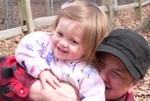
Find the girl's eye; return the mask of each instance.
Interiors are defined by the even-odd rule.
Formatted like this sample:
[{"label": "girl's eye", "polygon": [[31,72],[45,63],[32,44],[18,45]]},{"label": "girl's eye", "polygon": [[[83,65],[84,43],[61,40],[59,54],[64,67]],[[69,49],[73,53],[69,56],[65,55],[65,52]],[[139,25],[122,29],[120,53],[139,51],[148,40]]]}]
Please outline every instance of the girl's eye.
[{"label": "girl's eye", "polygon": [[63,36],[63,35],[61,32],[57,32],[57,33],[59,36]]},{"label": "girl's eye", "polygon": [[71,43],[75,44],[79,44],[77,41],[73,40],[71,40]]}]

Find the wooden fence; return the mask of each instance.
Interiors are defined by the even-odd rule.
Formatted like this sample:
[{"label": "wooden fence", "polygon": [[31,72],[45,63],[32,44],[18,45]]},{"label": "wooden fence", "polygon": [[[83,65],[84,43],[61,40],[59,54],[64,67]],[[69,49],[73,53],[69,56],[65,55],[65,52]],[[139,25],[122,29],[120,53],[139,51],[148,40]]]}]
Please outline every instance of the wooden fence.
[{"label": "wooden fence", "polygon": [[[32,18],[32,14],[30,0],[18,0],[19,10],[19,12],[21,20],[21,24],[22,26],[1,31],[0,32],[0,40],[3,40],[7,38],[15,36],[22,33],[27,33],[34,32],[34,28],[35,29],[39,27],[47,25],[51,25],[54,20],[57,17],[55,16],[51,16],[47,17],[37,18],[33,20]],[[123,5],[119,5],[117,4],[117,0],[102,0],[102,6],[99,7],[104,10],[108,15],[110,26],[110,30],[114,29],[113,28],[113,23],[112,19],[114,15],[114,12],[118,10],[129,8],[134,8],[135,10],[135,19],[137,20],[141,20],[141,10],[142,6],[149,4],[150,4],[150,0],[145,1],[147,2],[142,2],[142,0],[135,0],[135,2],[130,4]]]}]

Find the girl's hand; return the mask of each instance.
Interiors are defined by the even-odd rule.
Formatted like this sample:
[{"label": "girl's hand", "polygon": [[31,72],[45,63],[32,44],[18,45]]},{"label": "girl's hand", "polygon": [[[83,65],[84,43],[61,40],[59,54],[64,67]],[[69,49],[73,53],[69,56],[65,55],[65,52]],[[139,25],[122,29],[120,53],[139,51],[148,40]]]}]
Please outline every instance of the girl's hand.
[{"label": "girl's hand", "polygon": [[47,87],[46,86],[46,83],[50,84],[54,89],[59,88],[60,87],[60,83],[58,79],[56,79],[58,78],[53,75],[55,74],[52,74],[50,70],[45,70],[43,71],[39,74],[39,78],[42,84],[43,88]]}]

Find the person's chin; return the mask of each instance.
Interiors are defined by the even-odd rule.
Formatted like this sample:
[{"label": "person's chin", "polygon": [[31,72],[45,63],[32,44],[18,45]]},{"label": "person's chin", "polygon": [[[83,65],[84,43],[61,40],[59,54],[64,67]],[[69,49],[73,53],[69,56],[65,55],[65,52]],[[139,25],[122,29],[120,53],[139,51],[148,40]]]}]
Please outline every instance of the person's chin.
[{"label": "person's chin", "polygon": [[109,93],[112,89],[108,87],[105,88],[105,93]]},{"label": "person's chin", "polygon": [[59,56],[56,57],[60,60],[65,60],[63,57]]},{"label": "person's chin", "polygon": [[54,57],[55,57],[60,60],[63,60],[63,58],[61,54],[55,53],[54,52]]},{"label": "person's chin", "polygon": [[114,101],[118,98],[114,95],[114,93],[108,90],[107,89],[105,93],[106,101]]},{"label": "person's chin", "polygon": [[111,101],[113,99],[111,95],[112,95],[112,89],[110,88],[106,88],[105,91],[106,100],[109,101]]}]

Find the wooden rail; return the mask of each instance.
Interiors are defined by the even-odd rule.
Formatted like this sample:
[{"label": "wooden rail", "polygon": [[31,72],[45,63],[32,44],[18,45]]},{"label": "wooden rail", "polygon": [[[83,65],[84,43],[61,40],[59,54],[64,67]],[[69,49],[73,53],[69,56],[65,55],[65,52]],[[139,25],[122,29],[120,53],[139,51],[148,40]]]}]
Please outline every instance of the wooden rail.
[{"label": "wooden rail", "polygon": [[[7,38],[15,36],[22,33],[30,33],[34,31],[34,29],[35,29],[44,25],[51,25],[55,18],[55,16],[51,16],[47,17],[37,18],[33,20],[32,19],[32,13],[31,9],[30,0],[18,0],[19,9],[21,21],[22,26],[20,27],[18,27],[14,28],[1,31],[0,32],[0,40],[3,40]],[[118,6],[117,4],[117,0],[102,0],[102,5],[104,6],[100,6],[101,9],[105,11],[108,15],[110,26],[110,30],[114,29],[113,28],[113,23],[112,19],[114,15],[114,13],[115,11],[127,8],[134,8],[135,10],[135,19],[140,20],[141,18],[141,7],[146,5],[149,4],[150,4],[150,0],[147,1],[142,3],[141,0],[136,0],[136,2],[129,4]]]}]

